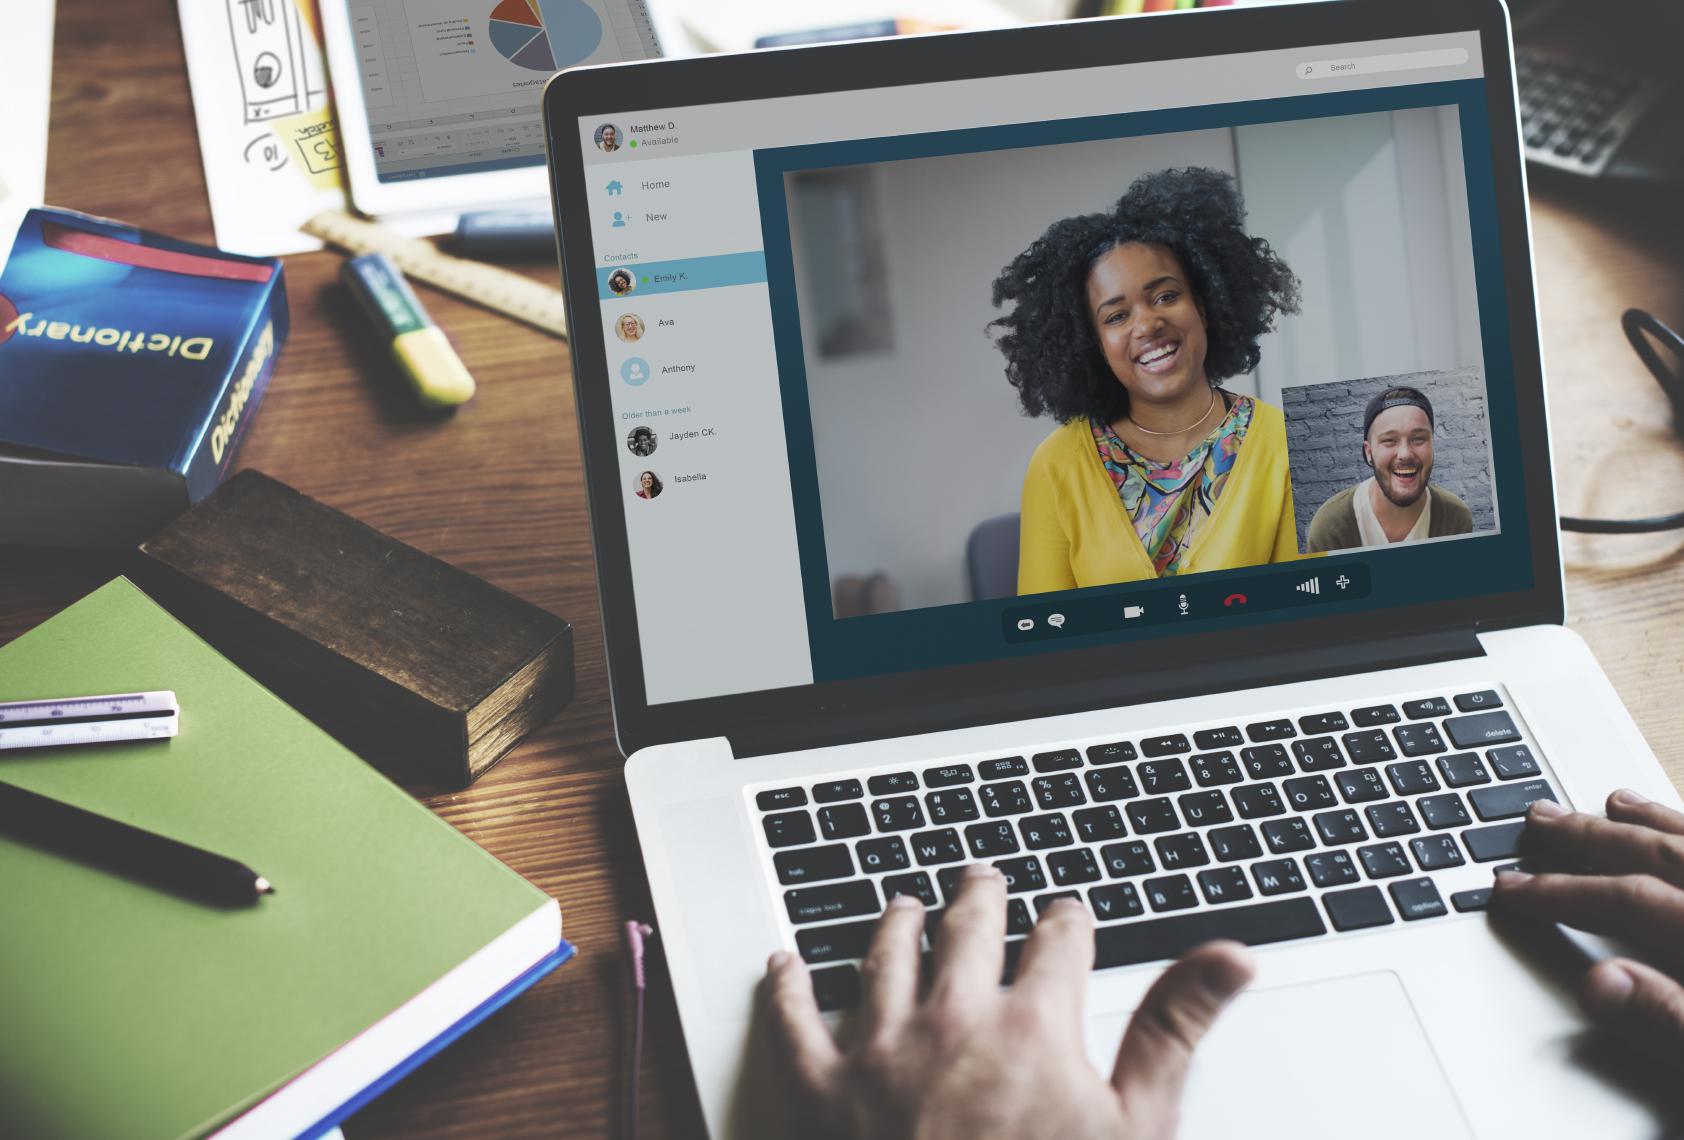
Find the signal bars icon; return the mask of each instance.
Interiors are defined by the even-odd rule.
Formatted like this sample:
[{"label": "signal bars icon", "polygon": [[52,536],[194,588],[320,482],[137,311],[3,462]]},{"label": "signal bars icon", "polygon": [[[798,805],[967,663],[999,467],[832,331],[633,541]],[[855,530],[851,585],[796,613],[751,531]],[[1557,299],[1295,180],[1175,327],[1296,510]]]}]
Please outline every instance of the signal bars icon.
[{"label": "signal bars icon", "polygon": [[1319,577],[1307,580],[1298,584],[1295,588],[1297,592],[1313,595],[1320,595],[1321,589]]}]

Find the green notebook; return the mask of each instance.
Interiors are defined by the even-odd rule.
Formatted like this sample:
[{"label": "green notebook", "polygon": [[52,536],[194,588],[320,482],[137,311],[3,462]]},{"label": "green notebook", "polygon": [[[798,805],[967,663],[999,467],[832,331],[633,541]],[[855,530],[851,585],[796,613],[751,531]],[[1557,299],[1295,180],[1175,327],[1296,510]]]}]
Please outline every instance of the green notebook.
[{"label": "green notebook", "polygon": [[558,906],[234,667],[124,579],[117,579],[0,650],[0,701],[174,689],[181,707],[179,736],[165,741],[0,752],[1,779],[238,859],[272,881],[277,891],[249,909],[221,910],[184,900],[0,837],[0,1135],[43,1137],[168,1137],[198,1135],[229,1125],[229,1133],[297,1134],[455,1025],[562,947]]}]

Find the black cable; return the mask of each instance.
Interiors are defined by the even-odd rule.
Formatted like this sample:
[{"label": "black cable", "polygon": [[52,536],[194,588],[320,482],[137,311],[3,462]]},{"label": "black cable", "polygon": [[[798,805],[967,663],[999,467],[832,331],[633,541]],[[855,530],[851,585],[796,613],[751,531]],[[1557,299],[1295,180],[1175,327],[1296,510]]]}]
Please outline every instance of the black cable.
[{"label": "black cable", "polygon": [[[1636,309],[1629,309],[1622,315],[1621,324],[1629,343],[1665,393],[1672,407],[1674,432],[1684,432],[1684,380],[1666,364],[1649,338],[1666,345],[1680,360],[1684,362],[1684,338],[1649,313]],[[1618,520],[1561,516],[1558,523],[1563,531],[1592,534],[1621,535],[1662,532],[1684,528],[1684,511],[1664,515]]]}]

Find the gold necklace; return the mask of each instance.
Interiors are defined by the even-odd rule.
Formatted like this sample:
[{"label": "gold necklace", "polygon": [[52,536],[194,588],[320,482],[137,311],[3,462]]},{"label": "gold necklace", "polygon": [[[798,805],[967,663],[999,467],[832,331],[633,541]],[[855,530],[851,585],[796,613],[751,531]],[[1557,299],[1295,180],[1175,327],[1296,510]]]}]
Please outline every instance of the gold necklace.
[{"label": "gold necklace", "polygon": [[1136,430],[1148,435],[1161,437],[1181,435],[1202,424],[1209,415],[1216,402],[1217,388],[1212,385],[1210,402],[1199,418],[1185,428],[1168,431],[1154,431],[1143,427],[1130,416],[1129,422]]}]

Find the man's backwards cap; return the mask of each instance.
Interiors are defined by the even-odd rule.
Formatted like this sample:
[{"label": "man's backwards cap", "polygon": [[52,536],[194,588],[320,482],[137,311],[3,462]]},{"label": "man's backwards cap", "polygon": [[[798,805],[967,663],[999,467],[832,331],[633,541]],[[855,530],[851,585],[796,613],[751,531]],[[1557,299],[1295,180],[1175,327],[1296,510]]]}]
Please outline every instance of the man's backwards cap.
[{"label": "man's backwards cap", "polygon": [[1424,411],[1431,426],[1436,426],[1432,405],[1425,395],[1416,389],[1408,387],[1393,387],[1385,390],[1371,399],[1366,406],[1363,423],[1363,439],[1367,439],[1373,422],[1383,411],[1398,407],[1418,407]]}]

